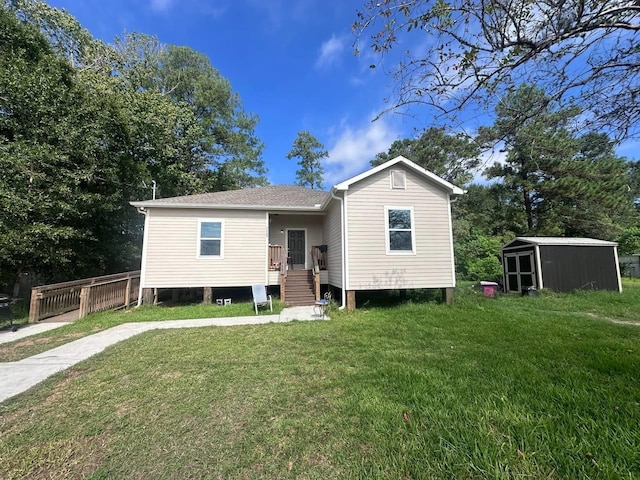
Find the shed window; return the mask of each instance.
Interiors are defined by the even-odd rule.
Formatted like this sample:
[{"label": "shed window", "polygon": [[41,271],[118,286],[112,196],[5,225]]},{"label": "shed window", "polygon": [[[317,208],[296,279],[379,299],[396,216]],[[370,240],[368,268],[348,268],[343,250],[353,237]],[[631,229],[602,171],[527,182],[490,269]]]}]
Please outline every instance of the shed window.
[{"label": "shed window", "polygon": [[199,234],[198,257],[213,258],[222,258],[223,246],[223,224],[222,220],[199,220]]},{"label": "shed window", "polygon": [[385,207],[386,219],[386,228],[387,254],[415,254],[415,234],[413,212],[413,207]]},{"label": "shed window", "polygon": [[406,176],[405,171],[401,170],[391,170],[390,174],[391,186],[392,189],[406,189]]}]

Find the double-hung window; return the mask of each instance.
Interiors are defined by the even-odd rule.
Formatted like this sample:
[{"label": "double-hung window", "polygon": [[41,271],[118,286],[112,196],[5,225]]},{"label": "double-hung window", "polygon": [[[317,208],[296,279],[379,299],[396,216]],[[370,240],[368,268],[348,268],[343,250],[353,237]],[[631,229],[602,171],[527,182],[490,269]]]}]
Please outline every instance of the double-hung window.
[{"label": "double-hung window", "polygon": [[222,220],[214,220],[199,220],[198,229],[198,258],[223,258],[223,224]]},{"label": "double-hung window", "polygon": [[387,254],[416,254],[415,241],[415,231],[413,207],[393,207],[385,206],[386,226],[386,240]]}]

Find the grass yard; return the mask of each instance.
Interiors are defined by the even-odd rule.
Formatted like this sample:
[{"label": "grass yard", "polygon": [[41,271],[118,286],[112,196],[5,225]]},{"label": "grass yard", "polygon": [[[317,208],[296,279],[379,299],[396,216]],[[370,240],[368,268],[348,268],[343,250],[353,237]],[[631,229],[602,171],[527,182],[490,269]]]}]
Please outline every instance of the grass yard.
[{"label": "grass yard", "polygon": [[406,479],[445,478],[640,478],[640,282],[625,282],[625,293],[592,292],[534,297],[504,297],[495,302],[463,289],[455,306],[419,304],[361,309],[354,313],[332,312],[332,321],[148,332],[117,345],[0,406],[0,478],[181,479],[195,478]]}]

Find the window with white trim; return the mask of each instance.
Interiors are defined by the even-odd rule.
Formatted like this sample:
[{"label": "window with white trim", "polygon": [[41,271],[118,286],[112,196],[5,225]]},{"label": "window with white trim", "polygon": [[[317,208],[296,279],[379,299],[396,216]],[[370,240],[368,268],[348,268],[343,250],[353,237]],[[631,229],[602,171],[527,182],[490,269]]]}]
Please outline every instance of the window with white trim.
[{"label": "window with white trim", "polygon": [[385,207],[386,225],[386,241],[388,254],[415,254],[415,235],[413,207]]},{"label": "window with white trim", "polygon": [[205,258],[222,258],[223,254],[223,224],[222,220],[199,220],[198,233],[199,237],[198,246],[198,257]]}]

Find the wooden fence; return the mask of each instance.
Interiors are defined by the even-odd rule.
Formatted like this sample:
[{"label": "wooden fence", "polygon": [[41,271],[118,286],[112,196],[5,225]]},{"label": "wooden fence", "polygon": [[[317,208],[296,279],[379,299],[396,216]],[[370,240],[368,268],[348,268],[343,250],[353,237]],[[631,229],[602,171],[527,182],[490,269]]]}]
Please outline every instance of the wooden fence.
[{"label": "wooden fence", "polygon": [[[128,306],[132,302],[137,301],[140,276],[140,271],[134,271],[48,285],[40,286],[32,288],[29,317],[29,322],[32,323],[71,311],[80,309],[82,292],[86,289],[85,312],[79,318],[91,312]],[[112,301],[106,301],[106,297],[113,297],[119,295],[121,300],[118,306]],[[104,305],[115,305],[110,307],[98,309],[94,306],[92,296],[97,304]],[[115,284],[113,288],[105,287],[111,283]],[[93,286],[102,288],[91,291]],[[111,293],[103,293],[103,290],[109,290]]]}]

